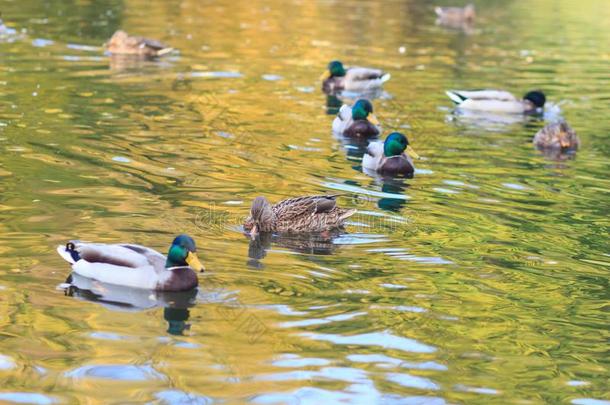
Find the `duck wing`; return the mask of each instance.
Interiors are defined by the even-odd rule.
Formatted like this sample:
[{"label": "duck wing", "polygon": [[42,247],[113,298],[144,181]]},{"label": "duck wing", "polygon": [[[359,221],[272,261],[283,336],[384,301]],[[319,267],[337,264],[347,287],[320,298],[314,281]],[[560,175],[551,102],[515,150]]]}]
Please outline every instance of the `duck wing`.
[{"label": "duck wing", "polygon": [[336,207],[336,195],[321,195],[317,196],[310,196],[298,197],[284,200],[280,202],[273,207],[274,212],[279,220],[289,220],[303,216],[330,212],[332,210]]},{"label": "duck wing", "polygon": [[378,69],[369,68],[361,67],[352,67],[347,70],[346,75],[348,80],[363,81],[373,80],[382,78],[386,74],[382,70]]},{"label": "duck wing", "polygon": [[486,89],[481,90],[450,90],[446,92],[449,97],[453,101],[458,104],[468,99],[477,100],[486,100],[509,101],[515,101],[517,100],[514,95],[509,92],[502,90]]},{"label": "duck wing", "polygon": [[74,264],[82,260],[89,263],[96,263],[122,267],[127,268],[138,268],[157,265],[159,263],[163,264],[165,260],[164,256],[153,250],[139,245],[123,244],[106,244],[88,243],[77,241],[71,241],[65,246],[59,246],[57,250],[60,255],[69,262]]},{"label": "duck wing", "polygon": [[362,162],[363,168],[370,170],[376,170],[380,167],[380,162],[383,156],[383,149],[384,145],[383,142],[378,141],[376,142],[371,142],[368,146],[363,158]]}]

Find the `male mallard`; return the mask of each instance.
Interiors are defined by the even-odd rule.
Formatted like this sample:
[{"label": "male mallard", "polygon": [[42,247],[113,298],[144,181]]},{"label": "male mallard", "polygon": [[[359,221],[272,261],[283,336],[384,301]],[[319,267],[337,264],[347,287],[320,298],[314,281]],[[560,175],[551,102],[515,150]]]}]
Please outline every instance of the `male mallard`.
[{"label": "male mallard", "polygon": [[469,4],[464,7],[435,7],[435,12],[438,18],[438,23],[442,25],[454,26],[458,26],[463,24],[472,23],[475,17],[475,8],[473,4]]},{"label": "male mallard", "polygon": [[529,114],[541,112],[546,101],[545,95],[540,91],[530,91],[520,100],[510,93],[506,91],[498,90],[477,90],[471,91],[451,90],[446,92],[450,99],[456,104],[459,109],[506,113],[523,114]]},{"label": "male mallard", "polygon": [[324,92],[332,93],[344,90],[355,92],[361,92],[375,89],[381,87],[383,83],[390,79],[390,74],[382,71],[383,70],[361,67],[351,67],[346,69],[340,61],[331,61],[327,69],[320,78],[323,82],[322,88]]},{"label": "male mallard", "polygon": [[161,42],[137,36],[130,36],[125,32],[121,30],[117,30],[106,45],[105,45],[109,53],[114,54],[136,55],[151,58],[161,56],[173,51],[173,48],[168,47]]},{"label": "male mallard", "polygon": [[363,156],[362,165],[365,170],[374,171],[382,175],[386,175],[390,176],[401,175],[412,177],[414,172],[414,166],[411,158],[420,158],[411,147],[406,136],[398,132],[393,132],[387,136],[384,142],[379,141],[370,143],[365,154]]},{"label": "male mallard", "polygon": [[197,256],[195,243],[192,238],[186,235],[179,235],[174,240],[169,250],[167,258],[154,250],[143,246],[131,244],[108,244],[88,243],[77,241],[70,241],[64,246],[58,246],[57,251],[65,260],[72,264],[73,271],[79,275],[105,283],[129,287],[163,291],[184,291],[192,289],[198,285],[197,275],[193,270],[200,271],[204,269]]},{"label": "male mallard", "polygon": [[286,199],[272,206],[263,196],[256,197],[251,206],[250,215],[244,223],[244,229],[249,231],[253,240],[259,232],[298,233],[315,233],[329,231],[343,226],[344,220],[354,214],[356,210],[348,210],[339,208],[336,204],[336,195],[319,195],[317,196],[306,196]]},{"label": "male mallard", "polygon": [[533,139],[534,145],[539,149],[573,150],[577,150],[580,145],[580,141],[575,131],[564,121],[548,124],[536,133]]},{"label": "male mallard", "polygon": [[375,137],[379,135],[380,131],[378,127],[379,123],[373,113],[373,106],[367,99],[360,99],[355,102],[353,106],[344,105],[340,108],[339,112],[333,122],[332,127],[334,133],[348,137],[359,138],[364,138]]}]

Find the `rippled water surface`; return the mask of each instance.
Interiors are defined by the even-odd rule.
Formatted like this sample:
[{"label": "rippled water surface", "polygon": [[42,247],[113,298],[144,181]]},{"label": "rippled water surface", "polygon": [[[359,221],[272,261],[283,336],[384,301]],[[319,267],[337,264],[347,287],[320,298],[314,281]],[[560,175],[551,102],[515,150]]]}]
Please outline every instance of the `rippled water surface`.
[{"label": "rippled water surface", "polygon": [[[608,269],[610,61],[610,8],[605,0],[477,1],[479,19],[473,30],[455,31],[434,25],[433,4],[424,0],[386,1],[77,1],[40,2],[25,0],[0,2],[8,32],[0,36],[0,401],[28,403],[273,403],[536,404],[541,403],[608,404]],[[173,236],[184,231],[195,237],[206,269],[194,294],[155,294],[117,289],[81,279],[80,289],[59,289],[70,268],[55,252],[55,246],[73,238],[96,241],[141,243],[165,252]],[[351,64],[380,67],[393,75],[374,105],[384,129],[405,131],[421,157],[413,180],[384,181],[361,173],[359,149],[331,136],[333,101],[322,94],[317,79],[329,60],[337,58]],[[530,142],[543,120],[452,116],[446,88],[504,87],[520,95],[533,88],[544,88],[553,107],[547,113],[565,117],[581,136],[582,147],[574,157],[559,159],[537,153]],[[298,194],[341,192],[340,205],[357,209],[344,234],[332,240],[266,239],[251,243],[239,228],[253,197],[263,194],[273,201]],[[117,28],[163,40],[180,50],[157,62],[105,57],[102,44]]]}]

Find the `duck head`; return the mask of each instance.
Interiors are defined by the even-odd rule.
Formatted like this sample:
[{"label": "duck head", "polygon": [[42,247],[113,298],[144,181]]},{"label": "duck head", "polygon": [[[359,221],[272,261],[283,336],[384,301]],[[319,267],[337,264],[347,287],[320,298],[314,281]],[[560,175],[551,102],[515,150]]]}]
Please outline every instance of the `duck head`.
[{"label": "duck head", "polygon": [[175,238],[169,250],[166,263],[166,268],[177,267],[184,267],[188,266],[194,270],[203,272],[205,269],[199,260],[196,253],[196,246],[194,240],[187,235],[182,234]]},{"label": "duck head", "polygon": [[386,157],[399,156],[406,151],[408,155],[415,159],[419,159],[419,156],[413,149],[409,144],[407,137],[403,134],[398,132],[393,132],[388,136],[384,142],[384,154]]},{"label": "duck head", "polygon": [[541,109],[545,106],[546,98],[543,92],[541,91],[535,90],[537,91],[530,91],[522,98],[532,104],[534,107],[534,109]]},{"label": "duck head", "polygon": [[335,60],[329,63],[326,71],[322,74],[320,78],[321,80],[325,80],[331,77],[342,77],[346,75],[346,71],[343,65],[340,61]]},{"label": "duck head", "polygon": [[252,220],[254,224],[250,232],[250,237],[254,240],[260,231],[264,232],[271,230],[274,219],[274,214],[271,205],[265,197],[260,196],[255,198],[252,204],[250,214]]},{"label": "duck head", "polygon": [[375,125],[380,125],[377,119],[373,113],[373,107],[370,101],[363,99],[358,99],[352,107],[352,118],[354,121],[359,120],[367,120]]}]

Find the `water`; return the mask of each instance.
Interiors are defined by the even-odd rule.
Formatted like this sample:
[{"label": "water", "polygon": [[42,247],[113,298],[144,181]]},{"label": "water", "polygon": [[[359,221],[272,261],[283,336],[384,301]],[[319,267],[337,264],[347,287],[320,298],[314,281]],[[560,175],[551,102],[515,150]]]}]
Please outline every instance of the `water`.
[{"label": "water", "polygon": [[[435,26],[432,5],[424,1],[368,2],[160,2],[37,2],[27,0],[2,4],[3,20],[15,32],[0,38],[0,307],[0,401],[40,404],[85,402],[97,397],[108,403],[334,403],[556,403],[595,404],[608,402],[608,200],[610,12],[605,0],[477,2],[479,17],[474,31],[466,33]],[[69,239],[141,243],[165,252],[173,236],[184,231],[195,237],[207,270],[196,295],[165,295],[120,290],[85,280],[67,291],[60,288],[70,270],[53,248]],[[335,59],[387,69],[393,76],[373,105],[385,131],[404,130],[421,159],[414,180],[381,181],[361,173],[358,146],[346,144],[330,135],[333,101],[321,94],[316,80],[329,60]],[[543,123],[536,119],[508,122],[503,118],[486,121],[451,115],[446,88],[503,87],[520,94],[541,87],[581,136],[582,147],[572,159],[552,160],[535,151],[530,140]],[[342,236],[328,240],[270,239],[251,244],[239,228],[253,198],[264,193],[272,202],[292,195],[344,191],[339,203],[359,210]],[[155,63],[104,57],[101,45],[117,28],[166,41],[180,51]]]}]

